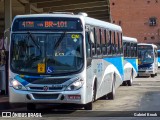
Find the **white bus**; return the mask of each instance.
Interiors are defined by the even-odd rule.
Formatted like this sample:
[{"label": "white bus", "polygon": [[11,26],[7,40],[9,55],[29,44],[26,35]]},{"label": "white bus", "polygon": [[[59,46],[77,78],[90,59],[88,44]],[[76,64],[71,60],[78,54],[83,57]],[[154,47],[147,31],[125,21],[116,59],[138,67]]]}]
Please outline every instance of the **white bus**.
[{"label": "white bus", "polygon": [[153,44],[151,44],[139,43],[138,46],[138,75],[141,76],[150,76],[150,74],[152,78],[153,77],[157,75],[158,67],[158,59],[157,46]]},{"label": "white bus", "polygon": [[137,56],[138,58],[137,53],[137,39],[135,38],[127,37],[123,36],[123,42],[124,58],[124,80],[123,85],[133,86],[132,85],[133,79],[137,76],[138,70],[138,61]]},{"label": "white bus", "polygon": [[106,96],[110,99],[114,99],[115,93],[115,89],[121,85],[123,80],[123,64],[122,31],[121,27],[113,24],[85,16],[82,14],[77,15],[67,14],[36,14],[34,15],[20,15],[15,17],[12,24],[11,31],[10,58],[10,67],[9,76],[10,80],[9,89],[9,99],[10,103],[27,103],[27,110],[36,109],[36,104],[41,103],[65,103],[82,104],[86,110],[92,110],[92,102],[101,97]]}]

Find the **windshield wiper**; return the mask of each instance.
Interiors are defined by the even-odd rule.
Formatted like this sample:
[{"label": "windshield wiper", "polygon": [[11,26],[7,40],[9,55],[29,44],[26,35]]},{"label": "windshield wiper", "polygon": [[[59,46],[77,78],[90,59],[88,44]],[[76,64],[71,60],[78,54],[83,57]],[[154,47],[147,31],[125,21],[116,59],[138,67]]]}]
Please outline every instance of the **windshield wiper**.
[{"label": "windshield wiper", "polygon": [[57,49],[57,48],[62,41],[66,34],[66,32],[63,32],[60,37],[56,43],[54,47],[54,50]]},{"label": "windshield wiper", "polygon": [[31,32],[30,31],[26,32],[28,33],[31,39],[34,44],[35,46],[36,44],[36,46],[40,51],[40,53],[42,53],[40,47],[39,43],[36,42],[35,38]]}]

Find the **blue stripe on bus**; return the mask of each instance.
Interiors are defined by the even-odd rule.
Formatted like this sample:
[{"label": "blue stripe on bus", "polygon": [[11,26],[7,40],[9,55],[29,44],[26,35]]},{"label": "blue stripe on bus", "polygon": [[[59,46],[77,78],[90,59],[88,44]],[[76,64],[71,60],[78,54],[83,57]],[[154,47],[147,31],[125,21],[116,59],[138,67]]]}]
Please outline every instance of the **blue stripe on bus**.
[{"label": "blue stripe on bus", "polygon": [[23,79],[18,75],[16,77],[15,75],[15,80],[19,81],[24,87],[26,85],[29,84],[28,82]]},{"label": "blue stripe on bus", "polygon": [[124,60],[128,61],[134,68],[138,73],[138,66],[136,62],[136,59],[130,58],[125,58]]},{"label": "blue stripe on bus", "polygon": [[24,78],[45,78],[42,76],[29,76],[25,75]]},{"label": "blue stripe on bus", "polygon": [[111,58],[104,58],[105,61],[109,62],[115,66],[119,72],[123,79],[124,72],[123,65],[123,57],[113,57]]},{"label": "blue stripe on bus", "polygon": [[158,51],[158,61],[160,64],[160,55],[159,57],[160,53],[160,50],[156,50]]}]

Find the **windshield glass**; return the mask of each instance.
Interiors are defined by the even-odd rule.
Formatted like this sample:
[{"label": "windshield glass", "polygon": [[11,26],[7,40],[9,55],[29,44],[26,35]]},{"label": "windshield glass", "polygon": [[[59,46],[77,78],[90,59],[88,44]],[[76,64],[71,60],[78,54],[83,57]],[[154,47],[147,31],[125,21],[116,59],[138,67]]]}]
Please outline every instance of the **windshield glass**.
[{"label": "windshield glass", "polygon": [[138,51],[138,58],[140,62],[138,63],[143,64],[147,64],[155,62],[154,61],[154,56],[153,49],[146,49],[142,48],[142,50],[139,46]]},{"label": "windshield glass", "polygon": [[26,34],[12,34],[11,53],[11,69],[18,72],[28,73],[47,74],[55,74],[64,73],[75,72],[81,69],[83,65],[83,61],[82,42],[82,36],[81,34],[73,33],[65,33],[43,34],[35,34],[29,32]]}]

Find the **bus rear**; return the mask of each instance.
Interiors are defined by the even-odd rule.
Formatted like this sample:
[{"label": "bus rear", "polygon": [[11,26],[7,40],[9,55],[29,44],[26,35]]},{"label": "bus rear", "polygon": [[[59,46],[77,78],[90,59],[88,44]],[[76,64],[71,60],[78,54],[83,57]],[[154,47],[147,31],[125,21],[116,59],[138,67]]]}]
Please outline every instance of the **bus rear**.
[{"label": "bus rear", "polygon": [[85,87],[85,82],[84,65],[83,38],[83,25],[81,19],[77,17],[67,16],[60,15],[57,17],[53,15],[41,15],[37,15],[19,16],[14,19],[11,30],[10,60],[10,64],[9,79],[10,77],[9,86],[9,101],[12,103],[27,103],[27,109],[35,109],[35,103],[68,103],[85,104],[85,93],[84,95]]}]

